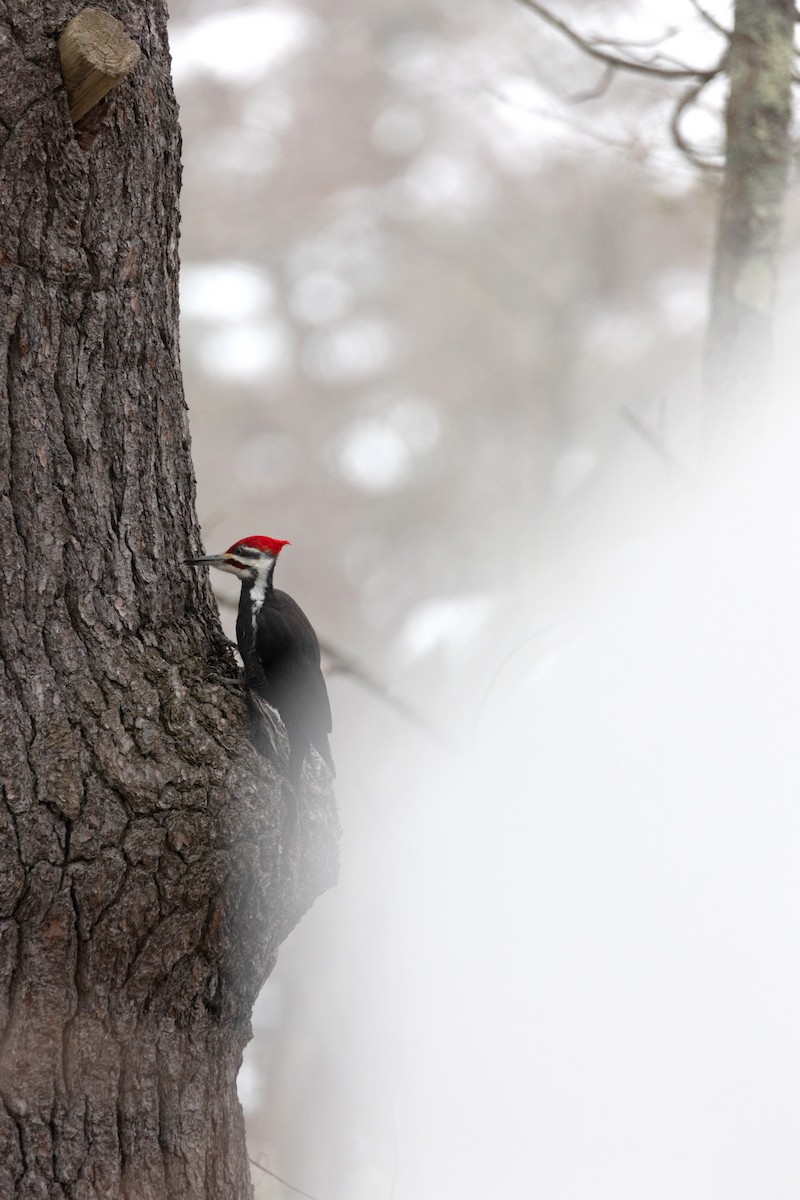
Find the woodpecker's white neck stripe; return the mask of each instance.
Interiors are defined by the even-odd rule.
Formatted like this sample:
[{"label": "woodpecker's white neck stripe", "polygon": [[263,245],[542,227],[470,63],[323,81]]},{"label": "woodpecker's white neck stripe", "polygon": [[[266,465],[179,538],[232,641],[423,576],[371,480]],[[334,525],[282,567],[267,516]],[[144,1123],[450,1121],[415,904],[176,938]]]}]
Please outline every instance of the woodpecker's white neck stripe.
[{"label": "woodpecker's white neck stripe", "polygon": [[255,565],[256,577],[250,588],[251,618],[253,627],[255,631],[258,613],[263,605],[270,582],[276,559],[272,558]]}]

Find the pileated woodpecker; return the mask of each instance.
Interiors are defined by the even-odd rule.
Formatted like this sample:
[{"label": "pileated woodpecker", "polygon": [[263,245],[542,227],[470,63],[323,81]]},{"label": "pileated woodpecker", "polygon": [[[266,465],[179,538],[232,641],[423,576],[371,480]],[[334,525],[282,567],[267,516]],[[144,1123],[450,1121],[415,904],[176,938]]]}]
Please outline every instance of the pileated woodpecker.
[{"label": "pileated woodpecker", "polygon": [[237,642],[244,666],[246,687],[279,711],[290,745],[289,779],[297,787],[309,745],[313,746],[334,771],[328,737],[332,727],[330,705],[320,666],[320,648],[314,629],[301,609],[288,594],[273,587],[273,574],[277,557],[288,541],[262,536],[249,536],[238,541],[223,553],[187,560],[187,565],[209,565],[234,574],[243,581],[236,625]]}]

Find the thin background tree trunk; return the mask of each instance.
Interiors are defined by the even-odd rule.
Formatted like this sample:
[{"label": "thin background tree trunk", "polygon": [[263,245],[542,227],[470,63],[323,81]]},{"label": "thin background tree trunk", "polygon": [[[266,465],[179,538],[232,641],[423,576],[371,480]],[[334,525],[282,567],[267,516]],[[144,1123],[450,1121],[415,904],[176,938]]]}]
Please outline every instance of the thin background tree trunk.
[{"label": "thin background tree trunk", "polygon": [[719,214],[706,351],[706,371],[711,445],[759,415],[769,389],[773,321],[784,204],[790,159],[791,78],[794,64],[793,35],[796,17],[792,0],[736,0],[734,29],[728,54],[729,94],[726,112],[726,159]]},{"label": "thin background tree trunk", "polygon": [[0,19],[0,563],[0,1196],[73,1200],[238,1200],[251,1194],[236,1080],[252,1007],[281,941],[336,871],[336,817],[324,770],[297,802],[272,765],[247,742],[244,705],[208,679],[212,670],[233,671],[206,579],[178,564],[200,547],[177,343],[179,136],[170,76],[163,3],[121,0],[110,8],[144,50],[141,65],[73,132],[59,73],[55,39],[76,8],[40,0],[9,0]]}]

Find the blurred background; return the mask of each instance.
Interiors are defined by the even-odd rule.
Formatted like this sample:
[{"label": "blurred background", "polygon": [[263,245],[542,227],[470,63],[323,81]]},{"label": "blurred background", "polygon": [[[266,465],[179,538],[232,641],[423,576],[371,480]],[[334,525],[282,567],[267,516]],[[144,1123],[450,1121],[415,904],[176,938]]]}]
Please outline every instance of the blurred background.
[{"label": "blurred background", "polygon": [[[698,498],[695,485],[702,343],[718,181],[675,152],[669,132],[673,85],[621,74],[613,81],[515,0],[280,0],[253,4],[173,0],[170,38],[183,127],[182,352],[205,544],[210,553],[254,532],[292,540],[277,569],[326,644],[343,835],[341,884],[319,900],[287,943],[258,1003],[240,1082],[252,1159],[319,1200],[428,1200],[796,1196],[800,1186],[798,1037],[796,749],[797,669],[794,432],[787,432]],[[692,2],[583,3],[555,5],[585,31],[646,42],[670,34],[661,51],[697,65],[719,57],[722,41]],[[797,303],[798,212],[789,213],[781,340],[789,381]],[[719,93],[709,88],[708,107],[688,114],[686,130],[707,153],[719,145]],[[229,633],[238,593],[234,579],[214,578]],[[292,1194],[253,1165],[257,1198]],[[727,23],[730,5],[708,4]]]}]

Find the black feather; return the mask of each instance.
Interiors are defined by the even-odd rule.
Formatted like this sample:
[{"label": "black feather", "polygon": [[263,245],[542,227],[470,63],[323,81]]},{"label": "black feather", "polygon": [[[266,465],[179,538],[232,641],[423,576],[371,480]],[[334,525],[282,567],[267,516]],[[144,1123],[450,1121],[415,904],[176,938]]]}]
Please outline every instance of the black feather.
[{"label": "black feather", "polygon": [[285,726],[290,746],[289,779],[298,784],[309,745],[313,746],[335,774],[328,738],[332,725],[330,706],[326,687],[320,666],[320,648],[314,629],[297,603],[286,593],[268,586],[265,591],[264,600],[253,622],[253,583],[244,580],[237,619],[237,641],[244,665],[246,686],[277,709]]}]

